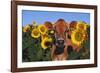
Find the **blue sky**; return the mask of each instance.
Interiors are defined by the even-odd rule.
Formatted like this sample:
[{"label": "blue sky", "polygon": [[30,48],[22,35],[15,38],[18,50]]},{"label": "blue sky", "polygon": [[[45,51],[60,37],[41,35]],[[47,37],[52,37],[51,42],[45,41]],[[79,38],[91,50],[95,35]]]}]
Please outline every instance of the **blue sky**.
[{"label": "blue sky", "polygon": [[46,21],[55,22],[59,19],[63,19],[67,22],[76,21],[84,21],[89,24],[90,24],[90,14],[89,13],[85,13],[71,12],[62,12],[48,11],[37,11],[27,10],[23,10],[22,13],[22,25],[25,26],[27,24],[32,24],[34,20],[37,24],[42,24]]}]

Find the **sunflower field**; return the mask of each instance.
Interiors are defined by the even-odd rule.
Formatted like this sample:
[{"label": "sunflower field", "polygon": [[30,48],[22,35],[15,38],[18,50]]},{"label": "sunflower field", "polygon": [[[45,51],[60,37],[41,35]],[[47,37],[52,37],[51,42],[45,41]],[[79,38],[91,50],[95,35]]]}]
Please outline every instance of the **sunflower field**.
[{"label": "sunflower field", "polygon": [[[51,53],[50,49],[55,40],[54,36],[55,32],[54,30],[48,30],[48,28],[43,24],[36,24],[36,22],[31,23],[33,24],[29,24],[21,28],[23,29],[22,32],[22,61],[24,62],[28,62],[43,61],[49,61],[53,60],[51,58]],[[69,30],[70,32],[71,30],[71,34],[69,38],[68,33],[66,33],[67,35],[68,40],[70,37],[70,41],[72,42],[72,44],[79,46],[79,50],[77,53],[75,50],[69,49],[73,47],[67,47],[70,48],[66,51],[68,51],[68,60],[87,59],[91,58],[90,57],[90,25],[82,21],[77,21],[77,25],[76,25],[74,29],[74,27],[70,27]],[[53,24],[52,24],[53,26],[55,25]]]}]

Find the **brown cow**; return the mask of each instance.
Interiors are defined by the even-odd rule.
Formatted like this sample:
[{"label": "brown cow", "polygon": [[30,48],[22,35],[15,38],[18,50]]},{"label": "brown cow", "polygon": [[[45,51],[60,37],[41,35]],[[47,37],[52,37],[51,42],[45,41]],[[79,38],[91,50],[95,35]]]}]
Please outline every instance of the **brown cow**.
[{"label": "brown cow", "polygon": [[68,23],[66,23],[63,19],[59,19],[54,25],[55,35],[55,42],[52,47],[51,50],[51,54],[52,60],[66,60],[68,56],[67,49],[66,35],[66,33],[68,29]]}]

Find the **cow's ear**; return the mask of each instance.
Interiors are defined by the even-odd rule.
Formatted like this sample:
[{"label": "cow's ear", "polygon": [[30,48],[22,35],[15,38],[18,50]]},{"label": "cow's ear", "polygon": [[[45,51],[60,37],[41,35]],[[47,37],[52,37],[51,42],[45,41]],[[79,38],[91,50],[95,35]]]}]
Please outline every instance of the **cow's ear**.
[{"label": "cow's ear", "polygon": [[54,25],[53,29],[56,33],[56,25]]}]

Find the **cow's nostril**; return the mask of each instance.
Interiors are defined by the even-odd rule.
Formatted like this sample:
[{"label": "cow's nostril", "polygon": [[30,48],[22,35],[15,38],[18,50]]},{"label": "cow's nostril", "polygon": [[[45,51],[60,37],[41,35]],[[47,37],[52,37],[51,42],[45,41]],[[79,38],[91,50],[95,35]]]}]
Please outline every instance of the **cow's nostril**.
[{"label": "cow's nostril", "polygon": [[57,40],[57,42],[59,45],[64,44],[64,40]]}]

